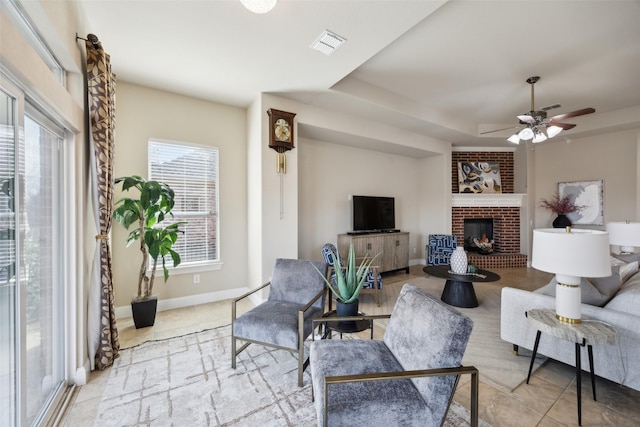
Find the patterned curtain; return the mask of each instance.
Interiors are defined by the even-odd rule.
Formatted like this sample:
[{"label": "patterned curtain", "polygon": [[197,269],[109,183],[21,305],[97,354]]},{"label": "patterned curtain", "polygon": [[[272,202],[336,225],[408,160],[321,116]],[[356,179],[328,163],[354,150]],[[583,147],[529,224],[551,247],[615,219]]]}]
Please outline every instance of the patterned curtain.
[{"label": "patterned curtain", "polygon": [[[115,316],[112,276],[112,262],[109,237],[112,223],[113,192],[114,182],[113,170],[115,113],[115,75],[111,72],[110,57],[104,51],[96,35],[89,34],[86,43],[88,99],[90,126],[90,139],[93,147],[92,158],[92,183],[94,207],[97,227],[95,261],[90,293],[95,295],[96,306],[92,310],[90,297],[88,313],[89,318],[88,335],[90,357],[96,369],[102,370],[110,366],[119,355],[119,342]],[[90,327],[93,321],[94,328]]]}]

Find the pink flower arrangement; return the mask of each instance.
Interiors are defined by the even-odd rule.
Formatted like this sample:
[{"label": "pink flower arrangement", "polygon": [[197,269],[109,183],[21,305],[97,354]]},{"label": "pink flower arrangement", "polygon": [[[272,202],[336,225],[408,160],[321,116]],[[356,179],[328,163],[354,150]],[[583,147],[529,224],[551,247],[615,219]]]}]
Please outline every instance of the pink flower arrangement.
[{"label": "pink flower arrangement", "polygon": [[562,197],[561,199],[558,193],[555,193],[550,200],[543,199],[541,200],[540,207],[548,209],[557,214],[565,214],[580,211],[584,206],[579,206],[574,203],[569,196]]}]

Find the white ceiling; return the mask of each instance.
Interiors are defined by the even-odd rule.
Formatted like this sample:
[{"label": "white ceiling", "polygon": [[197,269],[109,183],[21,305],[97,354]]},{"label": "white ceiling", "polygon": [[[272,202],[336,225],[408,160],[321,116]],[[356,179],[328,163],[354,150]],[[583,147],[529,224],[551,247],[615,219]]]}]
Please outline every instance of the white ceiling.
[{"label": "white ceiling", "polygon": [[[99,37],[120,80],[246,108],[262,91],[388,124],[464,146],[507,146],[508,131],[479,136],[484,131],[517,125],[516,115],[530,111],[530,86],[524,81],[535,74],[542,77],[535,87],[536,108],[561,103],[550,116],[593,106],[597,113],[565,121],[579,125],[554,139],[558,140],[640,126],[640,0],[503,1],[347,0],[279,0],[274,10],[262,16],[247,11],[238,0],[81,0],[92,32]],[[310,49],[311,43],[327,28],[348,40],[330,57]],[[300,129],[300,136],[329,138],[341,143],[349,143],[328,130],[309,127]]]}]

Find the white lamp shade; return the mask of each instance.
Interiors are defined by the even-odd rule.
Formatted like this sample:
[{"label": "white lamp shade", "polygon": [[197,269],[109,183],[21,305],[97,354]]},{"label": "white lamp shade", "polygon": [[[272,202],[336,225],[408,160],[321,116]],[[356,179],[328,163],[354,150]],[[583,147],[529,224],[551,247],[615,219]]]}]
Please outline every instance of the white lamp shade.
[{"label": "white lamp shade", "polygon": [[518,134],[518,135],[521,139],[526,140],[532,139],[534,136],[534,134],[531,128],[527,127],[524,127]]},{"label": "white lamp shade", "polygon": [[547,128],[547,134],[549,138],[552,138],[556,136],[563,130],[561,127],[552,125]]},{"label": "white lamp shade", "polygon": [[240,0],[243,5],[250,11],[257,14],[263,14],[269,12],[276,4],[278,0]]},{"label": "white lamp shade", "polygon": [[626,252],[633,252],[635,247],[640,246],[640,223],[636,222],[611,222],[606,224],[606,229],[609,234],[609,242],[613,245],[618,245],[621,247],[621,251]]},{"label": "white lamp shade", "polygon": [[520,138],[517,133],[512,135],[506,140],[515,144],[519,144],[520,140]]},{"label": "white lamp shade", "polygon": [[609,238],[608,233],[595,230],[573,230],[569,232],[565,229],[554,228],[533,230],[532,266],[537,269],[556,274],[556,317],[563,322],[576,323],[581,323],[581,277],[605,277],[611,275],[609,248],[608,242]]},{"label": "white lamp shade", "polygon": [[[532,264],[534,268],[561,276],[579,277],[605,277],[611,275],[609,243],[609,236],[607,232],[596,230],[573,229],[568,234],[565,229],[554,228],[550,229],[537,229],[533,231]],[[577,283],[567,283],[570,284],[579,284],[579,279]]]},{"label": "white lamp shade", "polygon": [[543,141],[547,140],[547,136],[542,132],[538,131],[535,135],[532,142],[535,143],[543,142]]}]

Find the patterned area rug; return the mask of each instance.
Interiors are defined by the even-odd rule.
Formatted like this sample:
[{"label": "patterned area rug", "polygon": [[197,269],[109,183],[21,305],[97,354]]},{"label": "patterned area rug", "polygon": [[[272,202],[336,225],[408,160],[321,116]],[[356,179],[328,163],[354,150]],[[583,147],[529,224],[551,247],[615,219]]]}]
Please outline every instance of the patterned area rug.
[{"label": "patterned area rug", "polygon": [[[295,426],[315,426],[317,422],[311,396],[311,376],[305,371],[305,387],[297,387],[297,360],[290,352],[252,345],[239,356],[236,370],[230,368],[230,326],[225,326],[175,338],[145,343],[123,351],[112,368],[95,421],[96,426]],[[466,409],[454,402],[449,412],[445,426],[468,426],[469,414]],[[481,426],[489,426],[482,421]]]}]

